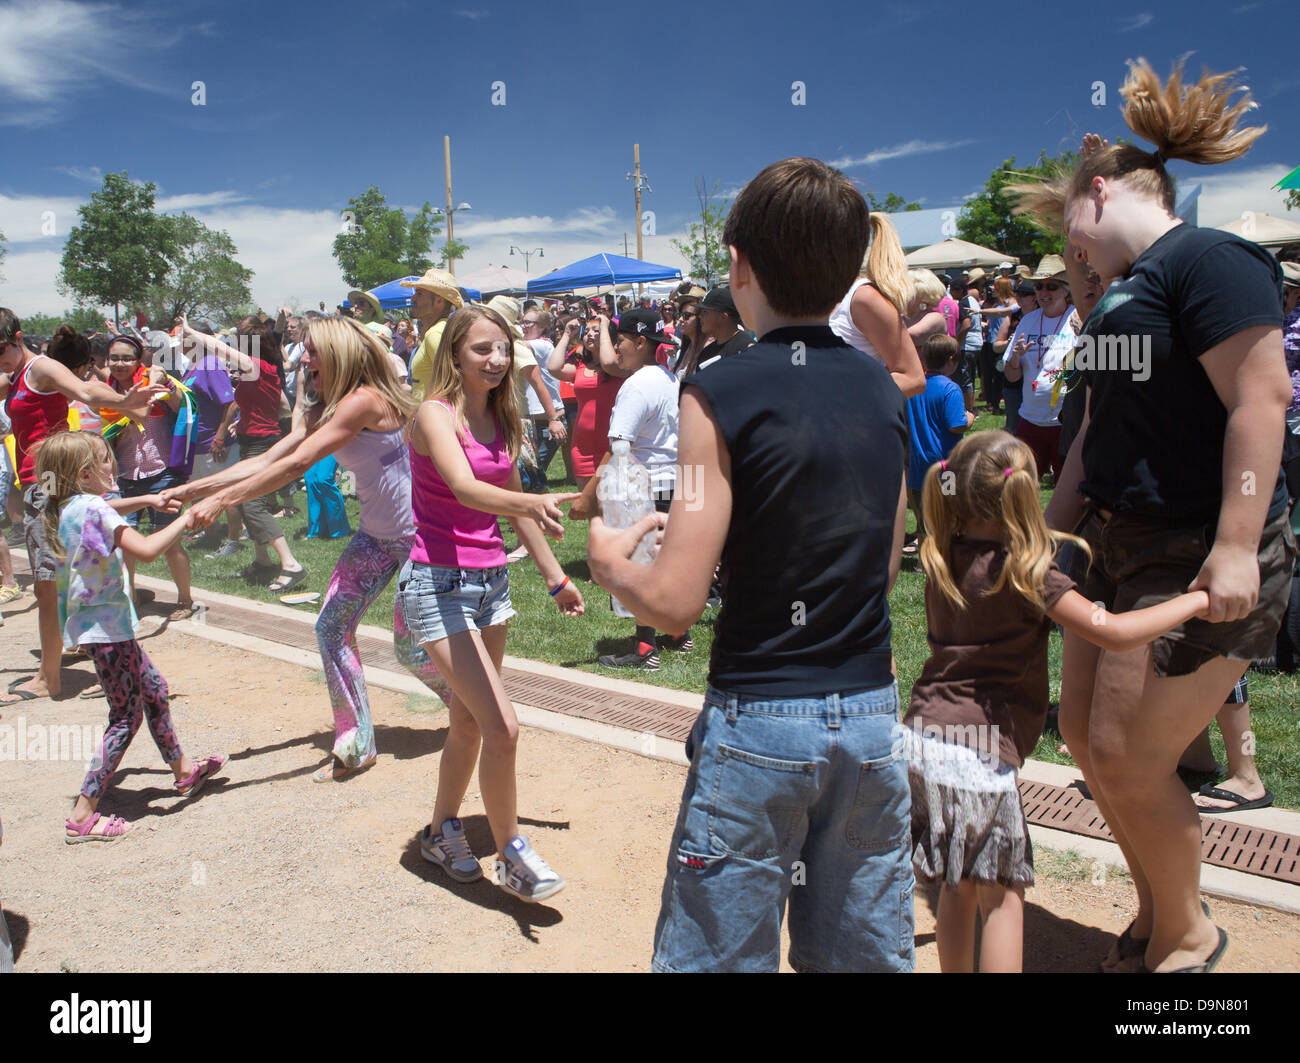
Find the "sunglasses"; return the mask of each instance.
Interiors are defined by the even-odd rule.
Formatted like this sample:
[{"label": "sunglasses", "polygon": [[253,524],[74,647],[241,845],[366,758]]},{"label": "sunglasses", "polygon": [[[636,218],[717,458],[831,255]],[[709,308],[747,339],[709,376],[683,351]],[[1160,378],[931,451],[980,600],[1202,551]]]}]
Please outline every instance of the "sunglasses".
[{"label": "sunglasses", "polygon": [[683,310],[679,316],[683,321],[692,319],[698,315],[695,310]]},{"label": "sunglasses", "polygon": [[1061,290],[1062,286],[1060,284],[1053,282],[1042,284],[1034,284],[1035,292],[1041,292],[1045,291],[1050,292],[1055,292]]}]

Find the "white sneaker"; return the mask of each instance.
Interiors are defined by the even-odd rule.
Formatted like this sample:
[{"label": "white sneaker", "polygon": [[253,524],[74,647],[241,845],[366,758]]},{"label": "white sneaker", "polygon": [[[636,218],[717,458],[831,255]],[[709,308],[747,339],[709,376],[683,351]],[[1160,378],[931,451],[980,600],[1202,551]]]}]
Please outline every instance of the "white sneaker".
[{"label": "white sneaker", "polygon": [[442,834],[431,835],[431,827],[426,825],[421,834],[420,847],[423,858],[441,867],[450,877],[459,882],[471,882],[482,878],[482,868],[470,849],[460,819],[454,818],[442,823]]},{"label": "white sneaker", "polygon": [[526,837],[521,835],[511,840],[505,851],[505,860],[495,860],[495,869],[499,886],[505,891],[526,902],[537,902],[555,895],[565,887],[565,882],[532,848]]}]

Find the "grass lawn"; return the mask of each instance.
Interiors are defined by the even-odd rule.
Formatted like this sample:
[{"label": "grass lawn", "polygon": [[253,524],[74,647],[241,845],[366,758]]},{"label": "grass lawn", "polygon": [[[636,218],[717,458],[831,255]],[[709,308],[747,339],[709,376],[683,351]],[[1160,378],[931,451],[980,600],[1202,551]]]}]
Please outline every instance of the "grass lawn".
[{"label": "grass lawn", "polygon": [[[518,616],[510,625],[508,652],[524,658],[700,693],[704,691],[717,609],[709,609],[693,629],[694,649],[685,654],[662,650],[660,671],[652,673],[607,669],[596,663],[599,655],[626,650],[634,622],[613,616],[607,593],[586,581],[586,522],[567,523],[564,541],[550,542],[559,562],[585,595],[586,615],[577,620],[559,615],[535,566],[528,559],[512,564],[511,597]],[[1279,806],[1300,809],[1300,675],[1263,676],[1251,671],[1249,678],[1253,727],[1260,773]],[[904,569],[890,597],[894,649],[903,704],[927,656],[923,574]],[[308,581],[296,590],[326,591],[330,574],[346,540],[306,539],[306,498],[301,492],[294,498],[303,513],[281,522],[297,559],[309,569]],[[207,561],[200,552],[191,551],[195,586],[263,601],[279,601],[277,596],[240,578],[236,573],[254,559],[250,543],[233,558]],[[391,628],[394,586],[391,582],[363,620],[368,624]],[[1050,696],[1054,707],[1059,697],[1061,639],[1053,631],[1049,649]],[[1050,762],[1071,763],[1070,758],[1057,752],[1061,737],[1050,731],[1040,739],[1034,757]],[[974,431],[1001,427],[1002,419],[986,413],[977,418]],[[141,568],[152,577],[169,578],[163,561]],[[1211,735],[1217,759],[1225,761],[1221,737],[1216,726]],[[514,532],[501,520],[507,548],[515,544]],[[357,502],[346,500],[353,527],[357,524]],[[550,475],[563,477],[563,465],[557,454]],[[1045,505],[1052,492],[1044,488],[1041,499]],[[314,612],[318,605],[299,607]]]}]

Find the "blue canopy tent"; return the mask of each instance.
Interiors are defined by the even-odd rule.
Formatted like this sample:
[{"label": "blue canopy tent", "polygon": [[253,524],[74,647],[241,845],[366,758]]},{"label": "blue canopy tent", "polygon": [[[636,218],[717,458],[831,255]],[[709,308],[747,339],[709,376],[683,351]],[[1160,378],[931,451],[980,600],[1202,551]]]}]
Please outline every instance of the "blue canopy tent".
[{"label": "blue canopy tent", "polygon": [[[401,285],[402,280],[415,282],[420,277],[413,275],[392,281],[370,290],[369,294],[373,295],[384,309],[405,308],[410,306],[412,289]],[[459,289],[468,300],[481,301],[481,293],[477,289],[463,288]],[[346,300],[342,305],[351,306]]]},{"label": "blue canopy tent", "polygon": [[527,289],[529,294],[564,292],[582,288],[681,279],[681,273],[679,269],[615,255],[600,253],[548,273],[528,282]]}]

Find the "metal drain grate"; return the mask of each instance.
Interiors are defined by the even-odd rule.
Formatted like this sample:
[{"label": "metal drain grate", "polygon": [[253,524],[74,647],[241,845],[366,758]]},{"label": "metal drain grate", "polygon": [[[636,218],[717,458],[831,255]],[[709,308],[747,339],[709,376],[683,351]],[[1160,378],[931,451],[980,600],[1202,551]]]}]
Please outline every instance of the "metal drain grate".
[{"label": "metal drain grate", "polygon": [[[1202,817],[1202,861],[1234,870],[1300,885],[1300,837],[1246,825],[1219,817]],[[1019,787],[1027,819],[1032,824],[1111,841],[1111,833],[1095,804],[1078,790],[1022,780]]]},{"label": "metal drain grate", "polygon": [[[683,742],[690,732],[700,709],[610,691],[507,667],[502,672],[503,682],[510,697],[525,704],[576,717]],[[222,603],[214,603],[208,609],[205,619],[207,623],[296,648],[313,651],[317,648],[312,625]],[[405,668],[396,657],[391,641],[360,634],[357,639],[359,655],[363,664],[404,674]]]}]

